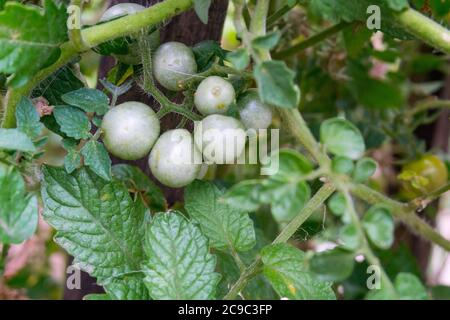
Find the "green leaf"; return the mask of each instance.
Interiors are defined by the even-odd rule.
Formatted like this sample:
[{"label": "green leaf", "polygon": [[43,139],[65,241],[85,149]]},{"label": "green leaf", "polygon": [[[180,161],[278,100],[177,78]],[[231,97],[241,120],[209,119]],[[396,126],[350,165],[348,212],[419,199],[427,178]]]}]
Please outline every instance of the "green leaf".
[{"label": "green leaf", "polygon": [[73,91],[80,88],[84,87],[83,83],[75,74],[70,64],[61,68],[56,72],[51,75],[40,83],[34,90],[32,96],[35,97],[43,96],[49,103],[49,104],[54,106],[58,105],[62,105],[65,103],[61,98],[63,94]]},{"label": "green leaf", "polygon": [[340,118],[332,118],[323,122],[320,128],[320,139],[328,151],[338,156],[344,156],[353,159],[357,159],[361,157],[365,151],[365,145],[364,140],[358,128],[348,121]]},{"label": "green leaf", "polygon": [[209,23],[208,22],[209,9],[211,4],[211,0],[194,0],[194,9],[197,15],[201,21],[205,24]]},{"label": "green leaf", "polygon": [[318,280],[317,276],[308,271],[305,262],[305,256],[302,251],[287,244],[276,244],[264,248],[261,252],[261,257],[264,264],[263,270],[265,276],[271,283],[277,293],[283,298],[299,300],[335,300],[335,295],[331,287],[331,283]]},{"label": "green leaf", "polygon": [[108,182],[100,178],[87,168],[82,168],[69,175],[63,168],[44,166],[43,171],[42,199],[44,203],[44,217],[57,231],[55,241],[70,254],[74,257],[74,262],[87,272],[97,278],[97,282],[105,287],[106,291],[115,299],[148,299],[148,294],[143,281],[143,275],[139,272],[144,256],[142,245],[144,238],[145,209],[140,202],[133,202],[126,187],[121,183],[116,181]]},{"label": "green leaf", "polygon": [[216,60],[219,60],[219,63],[222,63],[225,58],[225,51],[221,48],[220,43],[212,40],[207,40],[201,42],[197,44],[192,48],[197,64],[198,72],[202,72],[207,70]]},{"label": "green leaf", "polygon": [[344,195],[340,192],[337,192],[332,195],[328,201],[328,207],[331,211],[331,212],[337,216],[342,216],[346,213],[347,209],[347,203]]},{"label": "green leaf", "polygon": [[339,239],[343,247],[349,250],[355,250],[359,248],[360,246],[360,235],[359,235],[357,227],[353,224],[349,223],[341,227],[339,234]]},{"label": "green leaf", "polygon": [[160,188],[155,185],[144,172],[141,171],[138,167],[130,165],[124,164],[117,164],[112,167],[112,173],[113,177],[125,183],[126,186],[130,189],[137,189],[136,192],[142,193],[142,196],[151,209],[157,212],[165,211],[167,207],[166,201],[162,192]]},{"label": "green leaf", "polygon": [[62,5],[57,6],[52,0],[46,0],[44,3],[44,9],[34,6],[24,5],[17,2],[9,2],[5,4],[4,10],[0,12],[0,24],[2,27],[0,31],[0,73],[12,74],[8,82],[9,86],[15,87],[19,87],[25,84],[31,76],[35,75],[42,68],[55,62],[58,58],[60,54],[60,45],[68,40],[66,24],[67,20],[66,7]]},{"label": "green leaf", "polygon": [[260,193],[262,186],[262,180],[245,180],[233,186],[232,188],[228,189],[223,198],[226,203],[232,207],[241,209],[247,211],[256,211],[259,207],[261,203],[260,198]]},{"label": "green leaf", "polygon": [[283,108],[295,108],[298,106],[300,99],[300,88],[294,83],[295,73],[286,66],[285,62],[279,61],[265,61],[254,68],[254,76],[258,86],[258,91],[262,101],[270,105],[271,105]]},{"label": "green leaf", "polygon": [[144,264],[144,272],[146,276],[144,280],[153,299],[175,300],[199,300],[214,299],[217,285],[220,279],[220,275],[214,272],[217,259],[209,253],[208,240],[201,232],[197,225],[183,217],[177,212],[171,212],[158,214],[147,227],[146,232],[145,249],[149,258]]},{"label": "green leaf", "polygon": [[53,114],[62,132],[63,132],[69,137],[77,139],[86,139],[89,137],[91,126],[90,122],[88,118],[84,112],[77,108],[69,106],[58,106],[54,108]]},{"label": "green leaf", "polygon": [[106,180],[111,180],[111,160],[106,149],[103,144],[97,141],[91,140],[83,146],[81,150],[81,154],[84,158],[84,162],[86,166],[90,167],[91,170],[101,177]]},{"label": "green leaf", "polygon": [[41,134],[43,127],[42,123],[40,123],[40,117],[37,111],[33,105],[30,99],[22,97],[18,104],[16,108],[16,118],[17,128],[21,131],[25,133],[30,139],[35,139]]},{"label": "green leaf", "polygon": [[211,183],[203,181],[196,180],[185,189],[185,207],[190,216],[198,222],[203,232],[210,240],[210,246],[223,250],[229,249],[235,251],[246,251],[252,248],[255,244],[255,232],[253,222],[245,211],[239,210],[228,206],[224,201],[220,199],[224,193]]},{"label": "green leaf", "polygon": [[4,129],[0,128],[0,149],[21,151],[24,152],[34,152],[36,151],[35,147],[29,137],[18,129]]},{"label": "green leaf", "polygon": [[32,236],[37,228],[38,218],[38,202],[36,197],[27,195],[24,182],[19,172],[15,170],[12,171],[5,167],[0,167],[0,243],[9,244],[17,244],[22,242]]},{"label": "green leaf", "polygon": [[331,281],[335,282],[342,281],[348,278],[352,273],[354,265],[354,259],[355,255],[353,252],[345,250],[341,248],[337,247],[337,248],[319,253],[315,254],[309,262],[309,266],[311,271],[318,275],[318,278],[324,281]]},{"label": "green leaf", "polygon": [[272,50],[278,43],[282,35],[280,31],[275,31],[267,34],[263,36],[260,36],[252,40],[252,46],[257,49],[264,50]]},{"label": "green leaf", "polygon": [[332,168],[333,172],[341,174],[349,175],[353,172],[354,166],[354,164],[352,160],[346,157],[342,156],[336,156],[332,161]]},{"label": "green leaf", "polygon": [[441,285],[437,285],[432,287],[431,288],[431,295],[434,300],[450,300],[450,286]]},{"label": "green leaf", "polygon": [[397,275],[394,283],[396,290],[402,300],[428,300],[428,294],[426,289],[422,283],[419,278],[412,274],[408,273],[401,273]]},{"label": "green leaf", "polygon": [[79,143],[75,140],[67,139],[63,139],[62,144],[67,153],[64,159],[64,166],[67,172],[71,173],[76,170],[79,166],[81,162],[81,157],[80,153],[77,149],[77,144]]},{"label": "green leaf", "polygon": [[82,88],[65,94],[61,96],[62,100],[69,105],[78,107],[86,112],[94,112],[99,115],[103,115],[108,111],[109,103],[109,98],[102,92],[96,89],[86,88]]},{"label": "green leaf", "polygon": [[259,196],[262,203],[270,204],[273,216],[279,222],[288,222],[297,214],[310,198],[311,194],[310,187],[304,179],[305,175],[311,172],[313,168],[310,162],[301,154],[293,150],[286,149],[277,151],[271,154],[271,163],[278,161],[279,165],[278,172],[262,182],[262,189]]},{"label": "green leaf", "polygon": [[365,214],[362,222],[365,230],[369,238],[373,243],[373,244],[382,249],[388,249],[392,244],[394,240],[394,222],[390,210],[386,207],[382,205],[375,205],[370,208]]},{"label": "green leaf", "polygon": [[364,182],[370,178],[375,172],[377,167],[377,164],[373,159],[369,158],[361,158],[356,164],[356,165],[355,169],[353,173],[353,180],[356,182]]},{"label": "green leaf", "polygon": [[377,110],[382,109],[402,108],[406,101],[402,86],[402,82],[398,78],[392,77],[388,74],[386,79],[383,80],[375,79],[369,76],[369,72],[367,67],[362,65],[359,61],[350,61],[348,67],[348,73],[351,79],[348,84],[350,90],[360,104],[368,108]]},{"label": "green leaf", "polygon": [[233,64],[234,67],[239,70],[244,70],[249,65],[250,61],[250,57],[246,49],[242,48],[233,51],[226,54],[226,59]]},{"label": "green leaf", "polygon": [[[231,254],[219,251],[218,250],[215,254],[217,258],[217,270],[222,276],[218,286],[218,298],[222,298],[228,293],[230,288],[238,279],[241,273],[236,263]],[[268,281],[261,273],[252,278],[248,283],[244,289],[240,292],[239,296],[246,300],[259,300],[263,299],[268,300],[275,300],[279,298]],[[270,241],[266,238],[261,230],[256,229],[256,244],[253,249],[239,255],[244,263],[249,265],[254,262],[259,255],[260,250],[265,246],[270,244]]]},{"label": "green leaf", "polygon": [[310,8],[314,13],[319,14],[326,19],[335,20],[343,20],[347,22],[360,21],[365,22],[369,16],[367,13],[367,8],[371,5],[378,5],[382,11],[382,17],[386,18],[394,11],[400,11],[409,7],[409,4],[407,0],[344,0],[346,1],[338,0],[315,0],[310,3]]}]

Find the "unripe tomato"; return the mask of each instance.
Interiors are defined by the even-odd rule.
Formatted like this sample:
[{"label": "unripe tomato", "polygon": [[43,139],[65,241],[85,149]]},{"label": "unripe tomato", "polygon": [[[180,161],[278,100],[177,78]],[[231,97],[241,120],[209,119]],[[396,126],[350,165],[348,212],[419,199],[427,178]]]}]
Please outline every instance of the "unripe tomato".
[{"label": "unripe tomato", "polygon": [[235,91],[233,87],[229,82],[222,78],[217,76],[210,76],[203,80],[198,87],[195,93],[194,102],[196,107],[203,115],[218,114],[225,114],[231,104],[235,99]]},{"label": "unripe tomato", "polygon": [[240,111],[239,112],[241,120],[244,125],[247,129],[267,129],[270,125],[272,121],[272,109],[267,105],[261,101],[258,94],[256,90],[247,90],[239,99],[237,104]]},{"label": "unripe tomato", "polygon": [[437,156],[428,154],[423,156],[417,160],[404,165],[399,176],[402,180],[400,194],[407,199],[411,199],[431,193],[446,185],[448,180],[448,171],[446,166],[442,160]]},{"label": "unripe tomato", "polygon": [[179,42],[167,42],[160,46],[155,53],[153,59],[153,72],[156,79],[164,88],[174,91],[181,91],[184,89],[185,81],[197,73],[197,66],[194,55],[191,49],[185,45]]},{"label": "unripe tomato", "polygon": [[143,103],[131,101],[123,103],[113,108],[107,112],[103,119],[101,128],[103,141],[108,151],[115,156],[125,160],[134,160],[142,158],[148,154],[159,135],[160,131],[160,126],[159,121],[155,113],[150,107]]},{"label": "unripe tomato", "polygon": [[191,133],[184,129],[176,129],[165,132],[161,135],[155,144],[149,157],[149,166],[152,173],[158,181],[167,186],[174,188],[178,188],[186,186],[196,179],[200,171],[202,165],[201,160],[201,155],[194,145]]},{"label": "unripe tomato", "polygon": [[209,115],[196,125],[194,137],[196,147],[202,152],[204,158],[208,164],[216,163],[217,164],[232,164],[241,155],[245,148],[246,137],[246,133],[242,124],[239,120],[231,117],[220,115]]},{"label": "unripe tomato", "polygon": [[[127,15],[134,14],[147,8],[139,4],[131,3],[120,3],[109,8],[105,11],[100,19],[100,22],[105,22]],[[127,40],[128,44],[128,49],[129,53],[125,54],[114,54],[113,56],[117,58],[121,62],[125,64],[132,65],[137,65],[141,63],[138,43],[133,39],[131,40]],[[147,36],[152,46],[156,48],[159,44],[160,38],[160,33],[158,29]],[[115,46],[112,43],[111,46]]]},{"label": "unripe tomato", "polygon": [[111,21],[109,20],[115,19],[119,17],[135,13],[145,9],[145,7],[139,4],[133,3],[121,3],[113,6],[109,8],[104,12],[99,21],[102,22]]}]

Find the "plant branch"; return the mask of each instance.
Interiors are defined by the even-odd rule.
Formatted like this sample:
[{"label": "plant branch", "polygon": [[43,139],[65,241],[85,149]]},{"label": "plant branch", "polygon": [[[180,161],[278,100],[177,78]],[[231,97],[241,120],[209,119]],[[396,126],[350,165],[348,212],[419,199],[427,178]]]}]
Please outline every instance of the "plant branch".
[{"label": "plant branch", "polygon": [[450,54],[450,31],[446,28],[428,17],[411,8],[396,14],[395,19],[396,22],[407,31],[431,46],[440,50],[445,53]]},{"label": "plant branch", "polygon": [[431,226],[415,214],[415,207],[405,203],[399,202],[389,198],[382,194],[362,184],[351,185],[351,191],[354,195],[370,204],[384,203],[390,207],[394,216],[407,226],[414,233],[450,252],[450,240],[446,239],[435,230]]},{"label": "plant branch", "polygon": [[330,167],[330,159],[321,149],[319,144],[316,140],[312,134],[303,118],[300,113],[297,109],[293,109],[279,108],[278,111],[281,116],[284,123],[287,127],[291,133],[305,148],[311,155],[318,164],[325,169]]},{"label": "plant branch", "polygon": [[269,29],[273,27],[276,22],[288,12],[296,6],[296,5],[301,1],[297,0],[291,4],[288,4],[290,3],[284,5],[279,9],[268,17],[267,20],[267,28]]},{"label": "plant branch", "polygon": [[417,114],[426,111],[434,109],[439,109],[450,108],[450,100],[428,100],[417,103],[412,109],[410,109],[403,115],[405,119],[409,121]]},{"label": "plant branch", "polygon": [[274,53],[273,56],[275,59],[280,58],[284,58],[295,54],[308,48],[316,45],[324,40],[329,37],[343,30],[352,24],[345,22],[341,22],[335,25],[334,25],[307,39],[296,44],[291,47]]},{"label": "plant branch", "polygon": [[4,101],[5,111],[2,127],[7,128],[11,128],[15,126],[15,109],[17,104],[22,96],[28,96],[34,87],[53,73],[71,60],[81,51],[85,51],[102,43],[116,38],[136,33],[148,26],[154,25],[171,18],[191,8],[193,4],[193,0],[165,0],[137,13],[81,30],[81,35],[84,40],[84,47],[76,49],[70,41],[61,46],[61,55],[56,63],[38,72],[35,77],[22,87],[8,90]]},{"label": "plant branch", "polygon": [[300,227],[315,211],[319,209],[322,204],[332,195],[335,190],[334,184],[329,183],[325,183],[315,194],[310,200],[303,208],[288,224],[276,238],[272,244],[283,243],[288,241]]},{"label": "plant branch", "polygon": [[[283,243],[287,242],[306,220],[331,196],[335,189],[333,185],[329,183],[325,183],[315,194],[295,217],[289,223],[272,243],[272,244]],[[243,271],[240,277],[223,299],[229,300],[233,299],[244,289],[247,284],[258,272],[262,263],[259,256],[248,268]]]},{"label": "plant branch", "polygon": [[360,250],[370,264],[378,266],[380,268],[381,276],[381,281],[389,291],[393,297],[396,297],[397,295],[396,291],[389,277],[382,266],[377,256],[373,252],[370,246],[362,225],[359,217],[355,209],[353,199],[348,189],[345,189],[340,191],[342,191],[345,197],[347,205],[347,209],[350,215],[353,225],[356,227],[361,244]]},{"label": "plant branch", "polygon": [[429,204],[437,199],[443,194],[449,191],[450,189],[450,184],[448,184],[425,196],[419,197],[410,201],[409,204],[410,208],[414,208],[415,212],[416,210],[420,211],[424,210]]}]

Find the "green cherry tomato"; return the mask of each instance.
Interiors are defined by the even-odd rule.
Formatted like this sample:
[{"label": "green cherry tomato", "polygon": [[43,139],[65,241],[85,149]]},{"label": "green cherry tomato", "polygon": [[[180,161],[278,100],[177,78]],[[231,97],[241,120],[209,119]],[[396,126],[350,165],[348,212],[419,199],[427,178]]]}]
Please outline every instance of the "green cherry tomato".
[{"label": "green cherry tomato", "polygon": [[210,76],[203,80],[198,87],[195,93],[194,102],[196,107],[203,115],[218,114],[225,114],[231,104],[235,99],[235,91],[233,87],[229,82],[222,78],[217,76]]},{"label": "green cherry tomato", "polygon": [[118,105],[107,112],[103,119],[101,128],[103,141],[108,151],[116,157],[126,160],[134,160],[142,158],[148,154],[159,135],[160,131],[160,126],[159,121],[155,113],[150,107],[143,103],[131,101]]},{"label": "green cherry tomato", "polygon": [[206,163],[209,164],[233,164],[237,158],[241,155],[245,148],[246,134],[244,127],[240,121],[232,117],[220,115],[209,115],[196,125],[194,136],[195,145],[202,153]]},{"label": "green cherry tomato", "polygon": [[168,42],[161,45],[154,54],[153,61],[153,72],[156,79],[164,88],[174,91],[182,91],[185,87],[185,81],[193,76],[197,71],[197,66],[194,55],[191,49],[182,43],[178,42]]},{"label": "green cherry tomato", "polygon": [[[105,22],[127,15],[134,14],[147,8],[139,4],[131,3],[120,3],[109,8],[104,12],[99,21],[101,22]],[[129,53],[125,54],[114,54],[114,56],[121,62],[125,64],[132,65],[137,65],[141,63],[141,60],[139,52],[139,47],[137,41],[128,40],[128,49]],[[156,48],[159,44],[159,40],[160,36],[159,30],[157,30],[148,35],[148,38],[152,46]]]},{"label": "green cherry tomato", "polygon": [[202,163],[201,155],[194,145],[192,136],[190,132],[184,129],[175,129],[165,132],[160,136],[152,150],[149,157],[149,166],[152,173],[158,181],[167,186],[174,188],[178,188],[186,186],[196,179],[201,169]]},{"label": "green cherry tomato", "polygon": [[272,121],[272,111],[270,107],[261,101],[257,92],[257,91],[252,89],[244,93],[239,99],[237,103],[241,120],[244,125],[247,129],[267,129],[270,125]]},{"label": "green cherry tomato", "polygon": [[428,154],[414,161],[404,165],[399,176],[402,181],[400,191],[401,196],[407,199],[411,199],[431,193],[446,185],[448,180],[448,171],[446,166],[442,160],[437,156]]}]

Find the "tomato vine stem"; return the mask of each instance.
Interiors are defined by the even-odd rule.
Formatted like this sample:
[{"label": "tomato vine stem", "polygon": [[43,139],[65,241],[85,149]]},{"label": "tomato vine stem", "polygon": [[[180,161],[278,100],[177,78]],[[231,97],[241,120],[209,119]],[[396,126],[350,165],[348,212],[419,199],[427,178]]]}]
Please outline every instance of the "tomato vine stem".
[{"label": "tomato vine stem", "polygon": [[[298,229],[316,210],[320,208],[323,204],[331,195],[335,191],[335,187],[329,183],[325,183],[299,212],[289,223],[272,243],[273,244],[284,243],[288,241]],[[257,257],[255,261],[241,273],[241,275],[224,298],[226,300],[232,300],[244,289],[247,284],[254,276],[260,272],[262,263],[261,258]]]},{"label": "tomato vine stem", "polygon": [[342,191],[346,200],[347,208],[351,218],[353,225],[357,228],[358,236],[361,242],[361,246],[360,248],[361,252],[370,264],[380,267],[381,278],[381,282],[390,293],[393,297],[397,298],[397,294],[395,289],[389,277],[382,266],[377,256],[373,252],[371,248],[362,225],[359,217],[356,211],[354,203],[352,196],[347,188],[344,188]]}]

